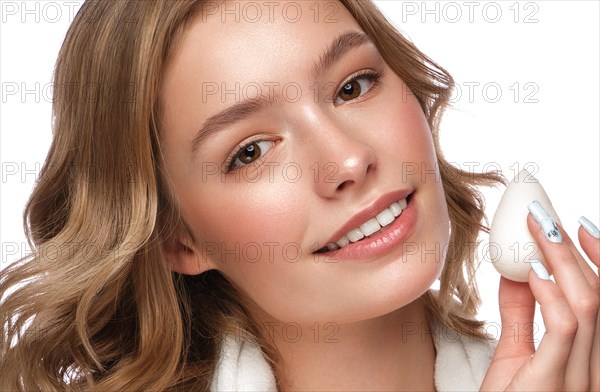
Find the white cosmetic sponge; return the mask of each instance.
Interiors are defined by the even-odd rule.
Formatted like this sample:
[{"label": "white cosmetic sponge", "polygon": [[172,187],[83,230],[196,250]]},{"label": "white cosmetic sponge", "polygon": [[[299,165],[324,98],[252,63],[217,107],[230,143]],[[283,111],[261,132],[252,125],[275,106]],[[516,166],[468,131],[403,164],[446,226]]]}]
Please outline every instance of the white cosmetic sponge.
[{"label": "white cosmetic sponge", "polygon": [[548,196],[539,182],[528,170],[522,170],[514,178],[505,191],[496,211],[490,228],[489,249],[489,259],[501,275],[508,279],[519,282],[528,282],[528,273],[531,267],[528,261],[538,259],[550,271],[542,252],[530,233],[527,226],[528,204],[537,199],[556,222],[560,223],[558,216],[552,205]]}]

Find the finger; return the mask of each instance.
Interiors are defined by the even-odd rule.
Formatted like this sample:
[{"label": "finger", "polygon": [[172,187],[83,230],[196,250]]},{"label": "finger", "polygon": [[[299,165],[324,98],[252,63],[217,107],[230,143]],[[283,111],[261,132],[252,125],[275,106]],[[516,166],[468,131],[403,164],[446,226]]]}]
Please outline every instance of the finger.
[{"label": "finger", "polygon": [[[579,220],[581,225],[578,231],[578,237],[580,245],[586,254],[594,264],[598,267],[600,259],[600,240],[598,237],[600,234],[598,228],[586,218],[582,216]],[[590,360],[590,386],[592,391],[600,391],[600,315],[597,316],[596,325]],[[600,288],[599,280],[597,276],[593,276],[591,286],[598,295]]]},{"label": "finger", "polygon": [[519,356],[530,357],[535,351],[533,340],[533,329],[532,327],[535,309],[535,299],[527,283],[520,283],[509,280],[502,277],[499,286],[499,304],[502,328],[500,337],[494,357],[497,359]]},{"label": "finger", "polygon": [[[562,237],[562,241],[558,243],[549,241],[532,215],[528,219],[529,229],[553,271],[558,286],[557,290],[562,292],[572,313],[576,319],[577,330],[573,343],[565,375],[567,385],[573,389],[589,388],[590,359],[594,337],[596,333],[596,323],[599,299],[595,290],[591,287],[590,283],[595,284],[597,278],[586,277],[584,271],[589,274],[593,272],[586,262],[583,266],[576,256],[581,257],[568,236],[560,226],[556,225]],[[539,218],[540,214],[536,214]]]},{"label": "finger", "polygon": [[[592,289],[596,292],[598,292],[598,288],[600,288],[597,273],[591,268],[593,268],[586,259],[582,256],[570,237],[563,230],[560,232],[565,233],[563,237],[565,241],[571,250],[572,253],[578,262],[580,268],[585,278]],[[587,256],[591,258],[586,248],[594,248],[590,246],[587,236],[585,241],[586,245],[585,248],[582,244],[582,248]],[[581,230],[586,231],[580,227],[578,234],[580,245],[581,243]],[[598,242],[598,246],[600,247],[600,242]],[[560,225],[558,226],[562,229]]]},{"label": "finger", "polygon": [[600,238],[596,237],[599,236],[598,229],[593,223],[586,218],[582,216],[579,220],[581,225],[578,231],[579,242],[582,248],[586,254],[590,259],[595,266],[598,267],[600,262]]},{"label": "finger", "polygon": [[590,309],[598,302],[598,296],[591,287],[580,266],[579,262],[573,253],[569,245],[570,239],[564,230],[557,224],[556,225],[562,237],[562,242],[558,243],[550,242],[531,213],[529,214],[527,220],[528,227],[534,239],[540,248],[549,266],[553,272],[556,282],[563,292],[579,321],[595,319],[596,315],[586,311]]},{"label": "finger", "polygon": [[600,314],[597,318],[596,327],[592,349],[590,361],[590,372],[591,378],[590,382],[592,391],[600,391]]},{"label": "finger", "polygon": [[561,389],[564,385],[564,377],[567,371],[567,366],[571,356],[571,349],[577,333],[578,323],[576,317],[571,311],[568,301],[558,286],[550,280],[543,280],[532,270],[529,274],[529,285],[534,297],[538,301],[546,328],[545,333],[534,356],[518,371],[509,387],[515,390],[527,390],[531,388],[546,389]]},{"label": "finger", "polygon": [[500,337],[493,357],[481,387],[482,391],[493,391],[504,390],[509,383],[512,377],[532,355],[535,351],[533,343],[533,320],[535,308],[535,300],[527,283],[515,282],[501,277],[499,288],[499,304],[502,328]]}]

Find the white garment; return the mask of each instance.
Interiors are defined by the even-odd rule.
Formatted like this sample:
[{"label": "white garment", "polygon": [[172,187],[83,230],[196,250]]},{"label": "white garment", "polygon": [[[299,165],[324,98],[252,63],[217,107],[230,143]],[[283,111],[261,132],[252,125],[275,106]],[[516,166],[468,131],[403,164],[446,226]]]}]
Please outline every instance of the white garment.
[{"label": "white garment", "polygon": [[479,391],[495,350],[496,342],[492,341],[483,341],[462,335],[455,331],[449,329],[437,321],[434,328],[434,342],[436,349],[436,355],[434,375],[435,386],[438,392],[455,391]]},{"label": "white garment", "polygon": [[[491,361],[495,347],[495,343],[476,340],[459,334],[447,328],[440,323],[435,323],[432,331],[436,352],[434,379],[437,392],[454,391],[478,391]],[[277,392],[274,376],[259,347],[251,343],[228,336],[224,341],[216,371],[212,382],[211,391],[216,392],[236,391],[243,392]]]},{"label": "white garment", "polygon": [[227,336],[222,345],[219,361],[212,381],[211,392],[231,392],[235,391],[244,392],[277,392],[274,375],[271,368],[266,361],[260,348],[256,345],[232,336]]}]

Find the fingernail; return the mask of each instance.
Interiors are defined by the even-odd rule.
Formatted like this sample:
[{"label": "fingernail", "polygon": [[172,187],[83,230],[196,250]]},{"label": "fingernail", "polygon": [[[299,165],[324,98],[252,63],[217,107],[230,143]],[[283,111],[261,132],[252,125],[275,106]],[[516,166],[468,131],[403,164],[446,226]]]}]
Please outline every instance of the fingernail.
[{"label": "fingernail", "polygon": [[595,238],[600,239],[600,231],[596,225],[595,225],[588,219],[584,216],[581,216],[578,221],[585,230],[591,235]]},{"label": "fingernail", "polygon": [[550,280],[550,277],[546,269],[543,265],[539,260],[530,260],[530,264],[533,270],[537,276],[541,279],[546,280]]},{"label": "fingernail", "polygon": [[563,239],[561,234],[556,224],[549,214],[537,200],[536,200],[528,205],[528,209],[531,213],[540,226],[542,231],[545,235],[548,240],[554,243],[562,243]]}]

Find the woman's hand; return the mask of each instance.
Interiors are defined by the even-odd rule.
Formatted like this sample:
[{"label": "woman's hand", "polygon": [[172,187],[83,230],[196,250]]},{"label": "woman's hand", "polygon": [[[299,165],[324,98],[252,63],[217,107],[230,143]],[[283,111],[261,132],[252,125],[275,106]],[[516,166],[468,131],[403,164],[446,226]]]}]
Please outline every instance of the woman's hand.
[{"label": "woman's hand", "polygon": [[[529,274],[529,283],[517,283],[501,277],[499,299],[502,324],[502,332],[496,351],[480,390],[543,391],[549,390],[560,391],[600,391],[600,345],[598,313],[600,298],[599,292],[600,286],[598,276],[588,264],[561,227],[562,243],[551,242],[541,230],[533,216],[529,214],[527,224],[553,273],[556,283],[538,277],[532,269]],[[595,238],[580,226],[578,234],[580,245],[593,264],[598,267],[600,260],[600,239]],[[535,327],[533,320],[536,299],[540,306],[546,330],[536,352],[533,342]]]}]

